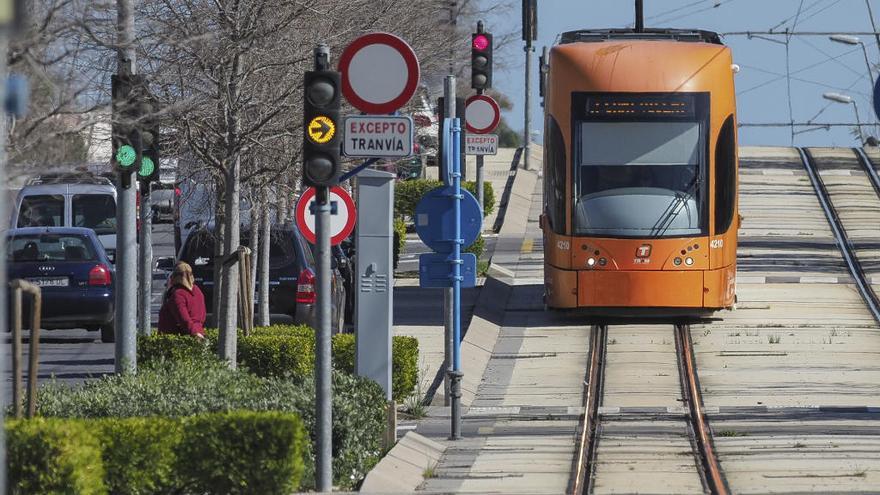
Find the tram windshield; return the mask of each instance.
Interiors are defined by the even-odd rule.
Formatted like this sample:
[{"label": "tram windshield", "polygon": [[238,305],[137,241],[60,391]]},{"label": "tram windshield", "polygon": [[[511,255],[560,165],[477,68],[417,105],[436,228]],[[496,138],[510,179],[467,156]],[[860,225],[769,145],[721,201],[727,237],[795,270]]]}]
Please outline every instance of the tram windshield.
[{"label": "tram windshield", "polygon": [[576,126],[576,183],[575,230],[577,234],[607,237],[672,237],[701,235],[704,223],[702,202],[704,194],[701,162],[705,145],[700,121],[606,121],[579,122]]}]

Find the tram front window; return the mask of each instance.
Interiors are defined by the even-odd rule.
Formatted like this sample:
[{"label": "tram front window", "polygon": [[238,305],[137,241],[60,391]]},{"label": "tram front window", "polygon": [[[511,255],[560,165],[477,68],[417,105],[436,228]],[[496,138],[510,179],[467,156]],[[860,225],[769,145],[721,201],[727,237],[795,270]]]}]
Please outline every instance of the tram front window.
[{"label": "tram front window", "polygon": [[578,138],[577,188],[575,214],[575,230],[577,234],[604,237],[676,237],[700,235],[703,231],[703,199],[701,165],[704,146],[700,123],[691,121],[658,122],[604,122],[582,122],[577,126]]}]

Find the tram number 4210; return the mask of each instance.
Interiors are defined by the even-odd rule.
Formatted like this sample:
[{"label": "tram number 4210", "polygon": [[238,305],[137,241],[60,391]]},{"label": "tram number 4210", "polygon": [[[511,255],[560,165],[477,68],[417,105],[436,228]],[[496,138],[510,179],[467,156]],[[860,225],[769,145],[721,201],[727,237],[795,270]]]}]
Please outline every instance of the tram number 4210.
[{"label": "tram number 4210", "polygon": [[724,240],[722,239],[715,239],[710,241],[710,249],[717,249],[722,248],[724,244]]}]

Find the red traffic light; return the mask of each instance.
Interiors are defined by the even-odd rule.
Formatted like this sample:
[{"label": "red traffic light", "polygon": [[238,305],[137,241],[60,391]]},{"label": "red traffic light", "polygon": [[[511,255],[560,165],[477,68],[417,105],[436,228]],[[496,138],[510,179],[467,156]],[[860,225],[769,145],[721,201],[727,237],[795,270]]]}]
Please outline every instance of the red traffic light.
[{"label": "red traffic light", "polygon": [[482,34],[478,34],[473,37],[472,42],[473,48],[477,50],[482,51],[486,50],[489,46],[490,42],[488,37]]}]

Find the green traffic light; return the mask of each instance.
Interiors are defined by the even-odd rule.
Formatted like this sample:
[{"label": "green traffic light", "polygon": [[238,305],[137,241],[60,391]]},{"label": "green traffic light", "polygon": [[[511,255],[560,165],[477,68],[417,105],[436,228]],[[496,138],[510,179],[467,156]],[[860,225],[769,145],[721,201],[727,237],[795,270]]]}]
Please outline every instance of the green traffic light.
[{"label": "green traffic light", "polygon": [[116,156],[116,160],[119,165],[124,168],[128,168],[132,166],[136,160],[137,154],[135,150],[132,146],[128,145],[122,145],[117,151]]},{"label": "green traffic light", "polygon": [[155,165],[151,158],[143,155],[141,162],[141,166],[138,172],[138,175],[143,178],[150,177],[154,173],[155,169]]}]

